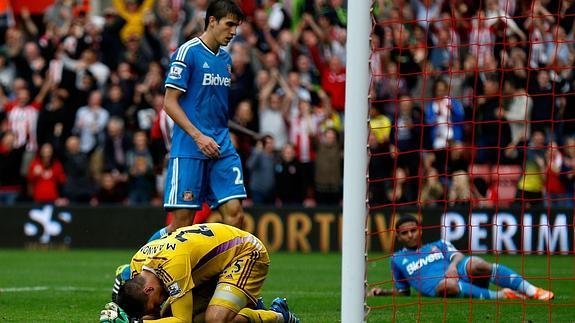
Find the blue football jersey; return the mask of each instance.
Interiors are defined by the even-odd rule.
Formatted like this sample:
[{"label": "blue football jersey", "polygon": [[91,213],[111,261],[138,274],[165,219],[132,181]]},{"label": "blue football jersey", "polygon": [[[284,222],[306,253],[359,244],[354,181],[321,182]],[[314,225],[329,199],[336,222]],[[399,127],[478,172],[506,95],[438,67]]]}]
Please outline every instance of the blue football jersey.
[{"label": "blue football jersey", "polygon": [[[229,53],[220,48],[217,54],[213,53],[200,39],[196,37],[181,45],[172,56],[169,71],[165,81],[165,86],[184,92],[179,99],[179,103],[189,119],[199,131],[215,140],[220,147],[220,155],[224,156],[236,153],[231,141],[228,126],[228,95],[231,84],[231,70],[232,62]],[[207,158],[198,148],[194,140],[175,123],[173,133],[171,151],[171,157]]]},{"label": "blue football jersey", "polygon": [[400,291],[408,290],[411,286],[423,295],[428,296],[435,296],[435,288],[440,281],[445,278],[445,273],[450,265],[451,259],[458,250],[448,241],[441,240],[421,246],[416,250],[404,248],[393,255],[391,259],[391,264],[394,283],[395,288]]}]

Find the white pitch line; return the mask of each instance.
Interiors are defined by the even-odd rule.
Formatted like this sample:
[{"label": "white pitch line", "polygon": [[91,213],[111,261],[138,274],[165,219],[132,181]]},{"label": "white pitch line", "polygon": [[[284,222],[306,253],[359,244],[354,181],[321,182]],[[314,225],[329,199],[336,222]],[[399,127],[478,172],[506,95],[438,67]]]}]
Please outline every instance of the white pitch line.
[{"label": "white pitch line", "polygon": [[49,287],[45,286],[35,286],[33,287],[20,287],[4,288],[0,288],[0,292],[21,292],[40,291],[44,291],[49,289]]},{"label": "white pitch line", "polygon": [[32,292],[52,290],[54,291],[73,292],[75,291],[88,292],[104,291],[104,289],[99,289],[95,288],[87,287],[65,286],[56,287],[42,286],[31,286],[27,287],[16,287],[0,288],[0,293],[7,293],[12,292],[16,293],[21,292]]}]

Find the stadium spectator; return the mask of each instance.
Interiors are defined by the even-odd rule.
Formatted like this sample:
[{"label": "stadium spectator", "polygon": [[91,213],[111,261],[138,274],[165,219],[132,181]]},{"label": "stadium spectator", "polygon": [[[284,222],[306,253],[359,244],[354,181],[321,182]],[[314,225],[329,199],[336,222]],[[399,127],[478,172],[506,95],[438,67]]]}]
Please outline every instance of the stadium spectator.
[{"label": "stadium spectator", "polygon": [[451,184],[449,185],[448,198],[449,203],[451,206],[456,205],[469,205],[469,204],[482,199],[481,195],[477,191],[474,186],[471,180],[467,171],[459,170],[452,173],[450,179]]},{"label": "stadium spectator", "polygon": [[148,138],[146,132],[140,130],[134,133],[133,138],[133,143],[132,148],[127,151],[126,156],[126,164],[128,176],[129,194],[129,200],[130,204],[146,204],[151,202],[154,194],[155,180],[153,171],[154,167],[153,159],[148,144]]},{"label": "stadium spectator", "polygon": [[377,207],[386,202],[386,188],[390,180],[391,172],[395,164],[390,148],[389,142],[379,143],[374,132],[370,131],[368,139],[368,143],[370,156],[369,171],[369,177],[370,181],[368,194],[369,198],[369,202],[372,207]]},{"label": "stadium spectator", "polygon": [[66,176],[61,163],[55,155],[52,145],[49,143],[44,143],[40,148],[36,157],[30,165],[27,179],[29,187],[29,192],[34,202],[39,203],[52,203],[61,204],[65,202],[61,198],[61,189],[66,180]]},{"label": "stadium spectator", "polygon": [[375,136],[375,137],[379,143],[384,143],[390,141],[390,134],[392,130],[391,121],[389,117],[382,113],[381,105],[374,102],[370,105],[369,114],[369,124],[370,130]]},{"label": "stadium spectator", "polygon": [[16,68],[12,60],[9,59],[8,54],[4,48],[0,48],[0,86],[2,87],[2,91],[11,91],[13,82],[16,77]]},{"label": "stadium spectator", "polygon": [[493,30],[488,28],[484,10],[479,10],[472,20],[472,28],[469,37],[469,54],[476,59],[478,68],[484,68],[486,64],[486,61],[494,57],[494,47],[496,36]]},{"label": "stadium spectator", "polygon": [[93,48],[87,48],[81,52],[80,58],[76,60],[65,54],[62,57],[62,62],[65,68],[75,72],[76,76],[76,87],[80,89],[87,87],[81,82],[85,82],[84,76],[88,75],[94,78],[99,89],[103,89],[110,75],[110,69],[104,64],[98,60],[98,54]]},{"label": "stadium spectator", "polygon": [[[50,87],[51,91],[49,98],[40,111],[38,116],[37,127],[37,137],[39,143],[50,142],[57,148],[63,146],[67,137],[70,135],[71,126],[66,122],[71,118],[67,115],[69,112],[66,105],[66,98],[56,89]],[[50,79],[44,82],[49,83]]]},{"label": "stadium spectator", "polygon": [[314,171],[315,187],[315,200],[318,205],[339,205],[342,197],[343,171],[343,150],[339,139],[339,135],[335,129],[327,129],[319,138],[317,143],[315,167]]},{"label": "stadium spectator", "polygon": [[471,164],[470,155],[470,148],[466,147],[462,142],[454,142],[449,145],[449,149],[446,164],[446,173],[450,176],[457,172],[463,172],[467,173],[469,169]]},{"label": "stadium spectator", "polygon": [[345,109],[345,90],[346,70],[340,58],[336,56],[332,56],[325,65],[320,67],[321,83],[322,88],[330,98],[332,108],[341,115],[342,115]]},{"label": "stadium spectator", "polygon": [[458,59],[458,51],[459,47],[455,40],[451,38],[455,35],[450,30],[441,25],[433,35],[432,39],[433,41],[433,46],[430,51],[429,58],[431,63],[435,70],[443,71],[447,70],[452,65],[454,61]]},{"label": "stadium spectator", "polygon": [[21,173],[24,177],[27,173],[30,161],[34,158],[38,146],[37,137],[37,125],[39,112],[49,88],[48,81],[42,88],[38,94],[31,101],[31,93],[27,83],[21,79],[21,85],[14,85],[15,99],[8,102],[6,97],[2,98],[6,114],[7,124],[7,129],[12,131],[15,134],[14,149],[24,148],[24,153],[22,161]]},{"label": "stadium spectator", "polygon": [[[393,289],[387,289],[375,288],[370,291],[370,295],[377,296],[410,296],[412,288],[422,295],[430,297],[449,297],[491,299],[534,299],[548,302],[554,298],[553,292],[542,289],[533,285],[511,269],[499,263],[490,263],[477,256],[466,256],[455,248],[450,242],[443,240],[421,245],[422,229],[417,218],[411,215],[403,215],[395,222],[396,239],[403,248],[393,254],[391,261],[391,268],[393,279]],[[489,289],[490,283],[503,288],[497,291]]]},{"label": "stadium spectator", "polygon": [[236,41],[231,45],[231,49],[233,68],[233,81],[230,90],[230,109],[229,113],[230,117],[233,117],[240,103],[247,100],[252,101],[256,99],[255,94],[255,79],[256,75],[254,72],[250,59],[249,47],[243,42]]},{"label": "stadium spectator", "polygon": [[141,4],[136,0],[113,0],[112,2],[120,17],[126,21],[120,32],[121,39],[125,42],[128,42],[130,38],[134,36],[139,37],[143,36],[144,32],[144,19],[150,9],[153,7],[155,0],[144,0]]},{"label": "stadium spectator", "polygon": [[118,84],[111,84],[108,88],[105,96],[103,100],[103,106],[108,112],[111,117],[117,117],[122,119],[126,119],[126,114],[129,102],[131,102],[124,95],[122,87]]},{"label": "stadium spectator", "polygon": [[486,76],[483,86],[483,95],[477,99],[477,112],[475,116],[475,141],[477,146],[476,163],[482,164],[487,163],[491,164],[499,162],[498,152],[500,147],[507,147],[511,142],[511,136],[509,122],[504,122],[505,115],[501,100],[500,79],[495,75],[490,74]]},{"label": "stadium spectator", "polygon": [[[259,131],[258,126],[258,122],[253,107],[252,102],[248,100],[242,100],[238,105],[232,120],[241,126],[247,128],[247,129],[256,133]],[[238,141],[238,152],[240,155],[240,157],[245,157],[246,159],[251,152],[251,148],[254,146],[256,138],[249,134],[238,130],[233,131],[237,135]]]},{"label": "stadium spectator", "polygon": [[63,185],[62,190],[62,196],[72,203],[88,203],[92,197],[94,192],[94,186],[90,172],[88,167],[89,163],[88,156],[80,150],[80,139],[76,136],[69,136],[66,140],[64,150],[60,154],[62,161],[64,172],[66,176],[66,181]]},{"label": "stadium spectator", "polygon": [[432,22],[439,19],[442,7],[444,0],[420,1],[422,0],[411,0],[411,6],[414,12],[417,23],[424,28],[427,29]]},{"label": "stadium spectator", "polygon": [[328,129],[334,129],[340,135],[343,131],[343,121],[341,116],[337,112],[332,109],[331,105],[331,101],[327,94],[321,88],[316,92],[319,101],[312,101],[313,106],[313,113],[318,121],[318,128],[317,133],[322,134]]},{"label": "stadium spectator", "polygon": [[44,13],[43,17],[43,21],[45,25],[55,25],[60,28],[64,28],[66,23],[68,22],[72,16],[72,4],[70,1],[62,0],[55,0],[52,4],[47,7]]},{"label": "stadium spectator", "polygon": [[521,177],[518,182],[518,189],[516,193],[516,203],[523,203],[526,208],[529,208],[533,206],[539,206],[543,204],[543,197],[545,185],[544,181],[546,142],[546,134],[541,130],[533,130],[528,146],[526,148],[524,160],[522,159],[523,164]]},{"label": "stadium spectator", "polygon": [[564,158],[560,178],[566,189],[566,194],[567,198],[565,201],[565,206],[569,207],[573,207],[574,202],[573,198],[575,194],[575,137],[568,137],[565,141],[564,148],[563,146]]},{"label": "stadium spectator", "polygon": [[[164,320],[175,320],[185,322],[197,321],[200,316],[208,322],[223,321],[250,321],[299,323],[299,319],[289,311],[286,299],[277,298],[273,300],[269,310],[257,309],[257,301],[270,264],[269,256],[264,246],[256,237],[245,231],[221,223],[210,223],[181,228],[165,238],[149,242],[133,256],[131,264],[133,277],[120,288],[116,303],[108,303],[100,315],[100,322],[105,323],[146,319],[161,319],[161,303],[168,302],[170,309]],[[211,256],[210,264],[203,264],[202,260],[219,246],[227,246],[228,252],[222,252]],[[188,270],[201,265],[210,266],[209,270]],[[150,248],[161,250],[153,253],[144,252]],[[176,246],[175,250],[167,247],[167,243]],[[245,285],[238,280],[246,281]]]},{"label": "stadium spectator", "polygon": [[275,167],[276,163],[274,138],[270,135],[265,135],[262,139],[257,142],[251,154],[246,163],[247,168],[250,174],[251,179],[249,187],[253,204],[255,205],[269,205],[275,203]]},{"label": "stadium spectator", "polygon": [[459,100],[449,96],[449,86],[447,82],[440,78],[435,81],[433,99],[425,101],[424,109],[425,123],[428,128],[428,142],[425,144],[432,149],[435,156],[435,161],[434,166],[443,177],[446,171],[445,166],[450,143],[455,143],[462,142],[464,138],[464,127],[463,123],[465,115],[463,108]]},{"label": "stadium spectator", "polygon": [[560,177],[560,173],[562,169],[564,160],[563,155],[557,143],[551,140],[546,148],[545,155],[544,171],[545,185],[545,202],[546,206],[563,206],[568,205],[565,186]]},{"label": "stadium spectator", "polygon": [[[447,1],[379,1],[374,11],[377,20],[372,37],[373,50],[371,61],[375,97],[394,126],[404,134],[413,134],[417,127],[401,128],[396,110],[406,94],[416,114],[421,103],[416,98],[428,98],[436,78],[447,79],[448,96],[460,101],[465,112],[462,141],[466,146],[484,138],[481,132],[492,126],[494,131],[486,131],[493,144],[479,143],[479,151],[498,156],[490,159],[482,154],[474,161],[522,164],[521,132],[529,139],[529,128],[545,131],[548,138],[563,146],[566,138],[574,134],[573,83],[573,50],[572,37],[575,5],[568,1],[532,1],[492,0],[480,2],[469,0]],[[117,0],[124,8],[132,7],[139,14],[124,20],[113,6],[99,8],[58,0],[42,15],[19,10],[14,18],[9,7],[0,14],[1,37],[6,39],[0,43],[0,82],[5,98],[0,105],[0,118],[4,124],[11,105],[21,93],[20,89],[27,88],[31,97],[35,97],[46,83],[52,83],[46,98],[37,108],[36,140],[24,139],[25,145],[30,147],[46,141],[61,147],[71,132],[78,109],[86,104],[91,92],[97,88],[102,94],[102,105],[109,115],[124,118],[128,138],[137,130],[151,130],[151,121],[157,119],[155,105],[163,93],[163,76],[178,45],[203,31],[208,0],[182,1],[158,0],[142,16],[140,11],[146,4],[141,0]],[[296,115],[300,99],[310,101],[317,124],[315,131],[319,134],[334,126],[341,133],[344,116],[340,111],[344,90],[333,91],[324,83],[330,73],[326,68],[335,57],[345,64],[346,15],[344,1],[302,1],[290,6],[280,1],[251,1],[239,5],[250,10],[246,22],[238,27],[238,35],[230,45],[232,75],[229,117],[233,117],[240,101],[253,100],[256,107],[260,98],[253,98],[268,82],[266,75],[276,68],[292,90],[291,115]],[[276,152],[291,140],[287,135],[290,131],[289,114],[275,115],[277,123],[269,123],[269,113],[258,114],[260,106],[254,110],[253,122],[267,125],[275,130]],[[399,166],[406,166],[405,161],[414,161],[408,168],[412,177],[420,174],[412,155],[423,147],[412,141],[415,149],[395,147]],[[119,35],[122,28],[130,29],[132,19],[137,20],[137,32],[125,37]],[[154,157],[159,174],[165,149],[161,145]],[[316,100],[322,91],[328,91],[334,110],[328,110],[325,99]],[[23,174],[36,150],[32,149],[21,164]],[[285,92],[279,83],[271,91],[287,101]],[[243,149],[250,151],[255,142],[247,140]],[[425,155],[440,154],[440,150],[426,146],[430,151]],[[18,139],[25,128],[12,129]],[[425,133],[418,136],[425,141],[430,137]],[[484,117],[495,110],[492,120]],[[381,85],[384,78],[390,81],[390,85]],[[428,113],[423,106],[421,114],[427,117]],[[422,124],[416,117],[413,124]],[[436,168],[442,175],[445,169]],[[288,28],[290,17],[292,29]]]},{"label": "stadium spectator", "polygon": [[435,168],[429,168],[424,175],[423,181],[421,187],[419,194],[419,205],[426,206],[436,206],[445,200],[445,191],[444,184],[439,180],[439,176]]},{"label": "stadium spectator", "polygon": [[293,94],[290,107],[289,118],[290,120],[300,115],[300,102],[306,102],[310,103],[312,97],[311,93],[312,89],[311,87],[306,87],[302,82],[300,73],[296,70],[292,70],[287,73],[287,77],[286,81],[289,88]]},{"label": "stadium spectator", "polygon": [[0,44],[5,42],[6,31],[10,28],[14,26],[15,24],[13,12],[10,2],[11,1],[3,1],[1,6],[0,9]]},{"label": "stadium spectator", "polygon": [[391,180],[387,181],[386,182],[385,196],[386,202],[400,207],[405,206],[412,205],[414,201],[417,201],[418,196],[418,181],[417,176],[411,175],[405,167],[395,167],[392,171],[392,175]]},{"label": "stadium spectator", "polygon": [[316,147],[314,147],[314,142],[317,137],[322,135],[317,133],[318,129],[319,121],[316,115],[311,112],[312,108],[310,102],[303,100],[299,100],[298,107],[298,112],[296,116],[292,116],[290,123],[290,142],[292,143],[301,166],[301,171],[303,172],[304,184],[305,185],[304,190],[306,196],[309,196],[313,190],[314,163],[316,158]]},{"label": "stadium spectator", "polygon": [[422,67],[418,62],[416,54],[417,54],[416,48],[412,47],[409,42],[412,33],[405,27],[401,24],[394,24],[391,29],[392,45],[390,53],[390,59],[397,64],[400,75],[403,75],[407,83],[407,88],[414,88],[422,71]]},{"label": "stadium spectator", "polygon": [[504,90],[506,95],[512,95],[507,101],[507,105],[504,111],[505,118],[509,123],[511,134],[511,141],[510,145],[515,146],[527,140],[531,137],[531,127],[529,121],[531,118],[531,111],[533,107],[533,101],[531,97],[527,95],[525,88],[515,83],[518,81],[510,80],[506,80],[504,84]]},{"label": "stadium spectator", "polygon": [[143,80],[135,85],[133,101],[134,106],[130,108],[127,114],[127,118],[128,124],[131,128],[147,130],[151,127],[151,122],[155,113],[154,108],[154,95],[157,93],[162,93],[163,79],[164,73],[162,67],[157,63],[151,62],[145,66],[147,66],[147,72],[146,72]]},{"label": "stadium spectator", "polygon": [[575,58],[575,50],[570,42],[572,40],[572,36],[568,36],[565,30],[559,25],[555,25],[550,34],[552,36],[552,40],[547,45],[546,49],[549,60],[549,66],[552,67],[551,72],[555,77],[561,70],[573,65]]},{"label": "stadium spectator", "polygon": [[384,65],[385,72],[381,75],[375,76],[375,96],[383,107],[383,113],[390,118],[394,118],[396,103],[399,98],[407,95],[409,91],[406,80],[398,73],[398,66],[396,62],[390,61]]},{"label": "stadium spectator", "polygon": [[268,24],[271,31],[272,36],[276,38],[282,30],[287,30],[291,28],[291,18],[282,1],[276,0],[266,0],[268,1],[263,1],[264,5],[263,6],[264,10],[269,11],[268,18]]},{"label": "stadium spectator", "polygon": [[551,125],[552,127],[553,118],[557,115],[554,94],[556,90],[556,86],[551,79],[550,74],[548,70],[541,69],[536,72],[534,72],[536,77],[531,77],[532,81],[528,89],[528,93],[531,97],[533,101],[533,107],[531,111],[531,128],[533,133],[536,130],[544,131],[546,135],[550,135]]},{"label": "stadium spectator", "polygon": [[118,180],[113,174],[108,172],[101,173],[99,184],[95,193],[94,197],[90,200],[90,204],[94,206],[100,205],[117,204],[124,204],[127,200],[127,192],[126,183]]},{"label": "stadium spectator", "polygon": [[302,87],[309,90],[310,89],[318,88],[320,83],[319,72],[313,64],[308,56],[303,54],[299,54],[296,58],[295,68],[299,74],[299,80]]},{"label": "stadium spectator", "polygon": [[73,131],[73,133],[78,135],[80,139],[80,143],[81,151],[91,156],[94,151],[101,146],[103,142],[104,130],[108,122],[109,114],[102,106],[102,94],[99,90],[95,90],[90,93],[87,105],[79,108],[76,115]]},{"label": "stadium spectator", "polygon": [[[278,70],[273,70],[269,73],[261,71],[258,76],[258,81],[264,86],[260,88],[259,95],[259,129],[261,133],[270,134],[274,139],[274,150],[279,151],[288,141],[289,136],[287,124],[287,120],[289,111],[294,94],[289,88],[286,81],[280,74]],[[278,84],[283,90],[283,95],[275,91]]]},{"label": "stadium spectator", "polygon": [[20,165],[21,165],[23,149],[15,149],[14,146],[15,137],[14,133],[8,130],[1,135],[0,142],[0,205],[10,205],[14,204],[19,196],[22,189],[22,178],[20,174]]},{"label": "stadium spectator", "polygon": [[103,147],[103,171],[112,173],[115,176],[116,180],[125,181],[128,170],[127,159],[127,153],[132,147],[133,140],[128,132],[122,119],[114,117],[107,122],[105,137]]},{"label": "stadium spectator", "polygon": [[281,205],[290,205],[301,206],[303,203],[306,196],[306,189],[304,179],[304,174],[301,168],[301,163],[297,160],[294,147],[288,143],[283,148],[280,154],[279,159],[275,167],[276,177],[276,187],[277,197],[281,203]]},{"label": "stadium spectator", "polygon": [[402,96],[399,101],[399,108],[393,119],[390,136],[390,142],[392,146],[391,150],[397,152],[397,166],[407,167],[411,174],[419,174],[421,155],[419,150],[422,146],[421,143],[422,139],[421,135],[422,129],[422,115],[420,109],[414,108],[414,103],[412,98],[408,96]]}]

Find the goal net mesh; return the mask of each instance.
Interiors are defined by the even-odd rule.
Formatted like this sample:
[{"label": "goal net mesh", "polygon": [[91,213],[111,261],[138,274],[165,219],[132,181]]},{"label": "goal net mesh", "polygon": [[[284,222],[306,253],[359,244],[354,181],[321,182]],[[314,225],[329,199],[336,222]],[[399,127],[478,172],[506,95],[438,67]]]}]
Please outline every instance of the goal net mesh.
[{"label": "goal net mesh", "polygon": [[[411,282],[411,296],[367,297],[368,320],[405,322],[418,321],[491,321],[568,320],[568,307],[575,305],[573,198],[575,174],[575,75],[573,69],[575,58],[574,34],[575,1],[489,0],[468,1],[416,0],[380,0],[373,4],[370,65],[371,77],[369,114],[370,118],[368,193],[369,197],[367,289],[379,288],[385,290]],[[415,251],[411,270],[420,273],[399,283],[390,266],[393,252],[402,247],[396,238],[395,222],[402,214],[416,215],[421,224],[421,245],[446,239],[466,256],[478,256],[489,262],[507,266],[537,287],[557,292],[553,302],[499,299],[481,300],[469,296],[450,298],[423,296],[412,287],[437,278],[424,270],[434,253]],[[502,288],[492,284],[488,288],[497,292]]]}]

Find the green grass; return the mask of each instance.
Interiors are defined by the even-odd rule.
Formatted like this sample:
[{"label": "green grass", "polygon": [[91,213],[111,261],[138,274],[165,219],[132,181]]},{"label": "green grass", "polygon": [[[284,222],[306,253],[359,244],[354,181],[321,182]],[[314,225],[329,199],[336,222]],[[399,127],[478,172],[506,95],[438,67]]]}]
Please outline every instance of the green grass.
[{"label": "green grass", "polygon": [[[117,265],[126,262],[132,252],[103,250],[47,251],[0,250],[0,322],[96,322],[100,308],[109,301],[114,271]],[[568,307],[575,304],[575,258],[571,256],[525,256],[500,256],[499,261],[531,277],[534,283],[551,288],[556,294],[556,299],[550,304],[535,301],[511,302],[470,301],[466,299],[443,299],[421,298],[416,296],[399,298],[377,297],[368,299],[368,305],[384,307],[370,311],[368,322],[412,322],[416,321],[427,322],[518,322],[522,321],[543,322],[573,322],[573,309]],[[276,296],[287,296],[291,309],[300,317],[302,322],[338,322],[340,317],[340,290],[341,256],[337,254],[297,254],[275,253],[271,255],[272,265],[263,290],[263,296],[267,304]],[[389,269],[386,260],[368,265],[370,282],[389,280]],[[553,279],[548,281],[548,258]],[[496,258],[485,256],[489,261]],[[393,314],[394,304],[397,311]]]}]

